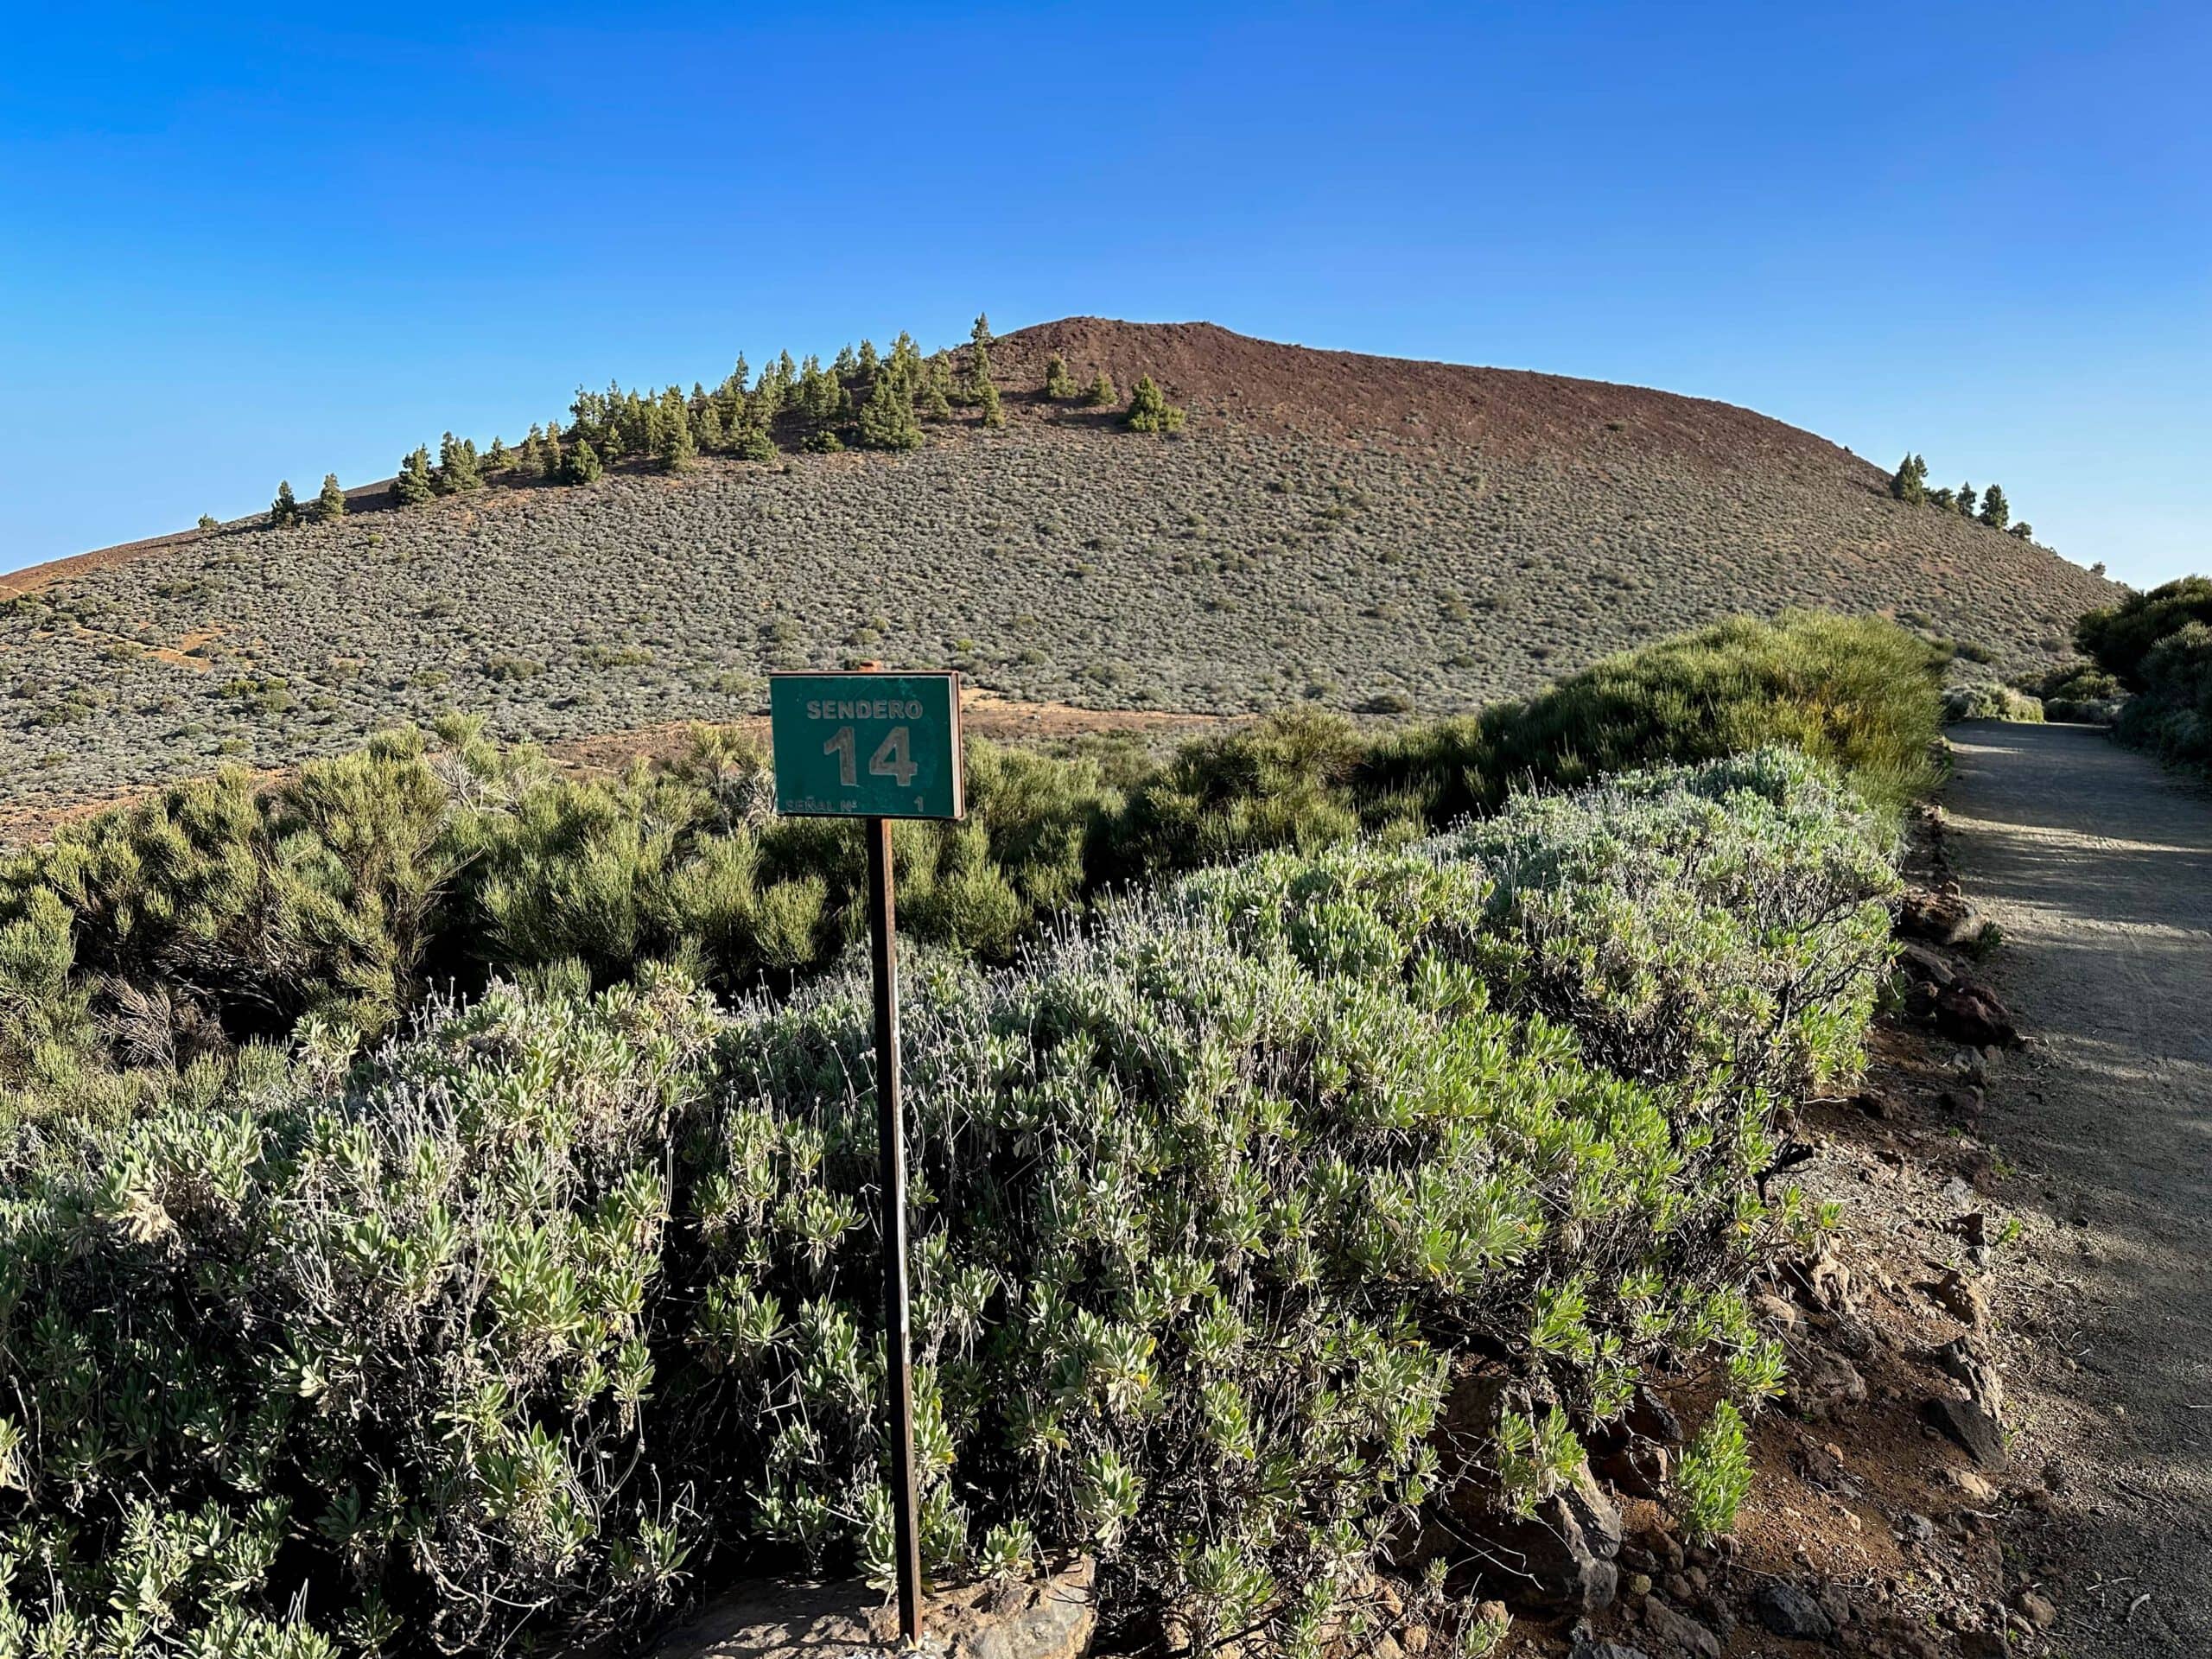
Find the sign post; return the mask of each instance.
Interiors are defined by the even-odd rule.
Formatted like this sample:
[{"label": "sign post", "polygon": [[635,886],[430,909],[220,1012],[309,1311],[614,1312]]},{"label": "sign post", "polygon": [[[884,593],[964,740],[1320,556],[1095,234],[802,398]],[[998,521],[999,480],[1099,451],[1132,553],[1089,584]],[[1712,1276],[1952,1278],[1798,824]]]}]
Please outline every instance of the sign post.
[{"label": "sign post", "polygon": [[868,856],[880,1190],[883,1202],[882,1274],[898,1593],[903,1639],[910,1649],[921,1641],[920,1575],[914,1456],[906,1237],[906,1189],[902,1105],[892,825],[893,818],[958,819],[964,816],[958,673],[836,672],[771,675],[771,723],[779,811],[792,815],[861,817]]}]

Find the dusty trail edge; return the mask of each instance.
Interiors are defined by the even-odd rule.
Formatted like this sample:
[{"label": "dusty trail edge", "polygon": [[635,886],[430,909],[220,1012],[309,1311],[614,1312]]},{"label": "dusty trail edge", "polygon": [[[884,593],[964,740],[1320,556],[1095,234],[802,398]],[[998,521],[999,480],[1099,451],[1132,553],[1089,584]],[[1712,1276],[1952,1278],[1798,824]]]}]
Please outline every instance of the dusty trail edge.
[{"label": "dusty trail edge", "polygon": [[1974,723],[1952,728],[1955,772],[1946,795],[1954,866],[1967,897],[2005,935],[1987,971],[2031,1039],[1994,1088],[1984,1129],[2015,1172],[2006,1192],[2024,1225],[1999,1295],[2008,1340],[2015,1463],[2030,1477],[2034,1501],[2016,1514],[2009,1542],[2052,1590],[2063,1612],[2054,1646],[2077,1657],[2212,1652],[2212,795],[2089,728]]}]

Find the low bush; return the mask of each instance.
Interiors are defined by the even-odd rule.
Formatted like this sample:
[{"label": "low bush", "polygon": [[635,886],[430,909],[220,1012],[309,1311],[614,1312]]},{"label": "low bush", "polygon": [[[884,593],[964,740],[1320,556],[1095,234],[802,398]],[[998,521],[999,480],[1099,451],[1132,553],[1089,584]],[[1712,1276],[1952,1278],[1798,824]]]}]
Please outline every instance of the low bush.
[{"label": "low bush", "polygon": [[1991,720],[2029,723],[2044,723],[2047,716],[2043,699],[2010,686],[1986,681],[1948,687],[1942,696],[1942,717],[1946,723],[1973,720]]},{"label": "low bush", "polygon": [[2116,676],[2092,664],[2076,663],[2050,671],[2033,688],[2043,702],[2048,719],[2089,723],[2112,724],[2129,695]]},{"label": "low bush", "polygon": [[[1300,1652],[1359,1613],[1355,1590],[1410,1515],[1465,1483],[1532,1503],[1580,1464],[1577,1433],[1618,1416],[1655,1366],[1729,1397],[1684,1465],[1683,1509],[1706,1531],[1726,1527],[1745,1475],[1738,1416],[1779,1385],[1780,1355],[1753,1333],[1739,1289],[1762,1249],[1795,1223],[1795,1194],[1761,1203],[1772,1088],[1848,1067],[1882,956],[1891,879],[1862,804],[1823,767],[1780,751],[1508,804],[1494,822],[1418,844],[1275,851],[1108,905],[995,969],[944,955],[915,963],[906,1023],[914,1150],[917,1387],[925,1560],[938,1573],[1081,1546],[1100,1551],[1121,1618],[1173,1621],[1199,1647],[1239,1632]],[[22,1409],[0,1421],[16,1592],[0,1614],[10,1649],[60,1655],[152,1645],[311,1657],[330,1645],[483,1651],[518,1639],[572,1647],[637,1630],[690,1583],[785,1560],[886,1572],[870,1014],[855,977],[721,1009],[675,970],[651,968],[595,996],[559,974],[425,1014],[359,1065],[311,1019],[289,1060],[263,1046],[190,1065],[132,1122],[65,1127],[15,1165],[0,1205],[0,1369]],[[1509,1369],[1530,1406],[1479,1433],[1439,1422],[1453,1355]]]}]

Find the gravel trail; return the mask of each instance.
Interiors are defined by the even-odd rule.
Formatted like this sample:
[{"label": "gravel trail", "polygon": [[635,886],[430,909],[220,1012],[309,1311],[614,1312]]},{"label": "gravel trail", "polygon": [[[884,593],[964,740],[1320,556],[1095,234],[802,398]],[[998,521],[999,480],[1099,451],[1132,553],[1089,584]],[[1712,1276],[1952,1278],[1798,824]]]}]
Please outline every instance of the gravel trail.
[{"label": "gravel trail", "polygon": [[1999,1303],[2012,1331],[2010,1409],[2022,1471],[2050,1495],[2020,1540],[2061,1610],[2053,1645],[2070,1656],[2212,1654],[2212,798],[2089,728],[1974,723],[1952,728],[1955,774],[1948,793],[1955,868],[1967,895],[2006,936],[1988,972],[2030,1035],[2031,1049],[2007,1063],[1983,1128],[2021,1175],[2012,1190],[2024,1228]]}]

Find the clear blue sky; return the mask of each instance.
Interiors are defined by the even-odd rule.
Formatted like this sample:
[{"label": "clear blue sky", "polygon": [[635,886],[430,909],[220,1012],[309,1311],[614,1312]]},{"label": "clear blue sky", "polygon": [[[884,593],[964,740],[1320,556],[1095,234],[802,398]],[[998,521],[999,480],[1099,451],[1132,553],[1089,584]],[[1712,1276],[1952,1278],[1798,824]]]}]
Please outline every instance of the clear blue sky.
[{"label": "clear blue sky", "polygon": [[374,478],[448,426],[486,440],[560,412],[577,384],[715,378],[733,359],[912,330],[926,346],[957,339],[981,307],[1001,330],[1071,313],[1211,321],[1285,340],[1629,380],[1751,404],[1882,460],[1916,448],[1942,483],[1997,481],[2061,551],[2144,584],[2212,562],[2212,7],[2099,3],[1875,6],[1135,4],[578,7],[543,0],[526,8],[12,7],[0,70],[0,569],[264,505],[276,483]]}]

